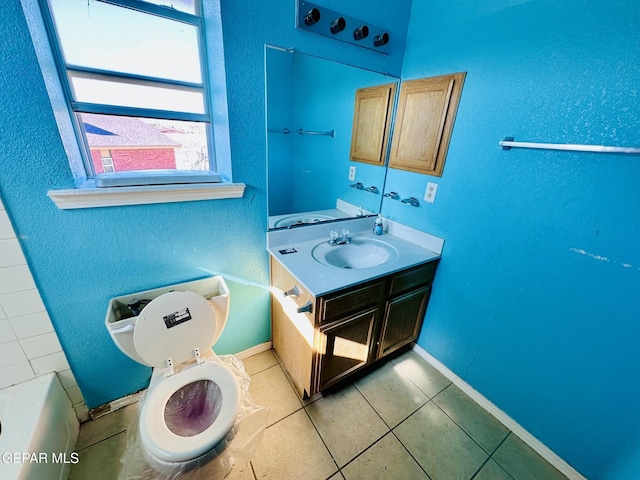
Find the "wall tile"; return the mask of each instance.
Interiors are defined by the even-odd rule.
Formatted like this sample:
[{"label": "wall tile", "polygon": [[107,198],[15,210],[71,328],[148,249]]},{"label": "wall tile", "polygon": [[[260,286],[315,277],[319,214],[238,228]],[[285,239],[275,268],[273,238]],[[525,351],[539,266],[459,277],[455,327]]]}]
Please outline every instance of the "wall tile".
[{"label": "wall tile", "polygon": [[4,367],[28,360],[19,341],[14,341],[5,343],[0,350],[0,367]]},{"label": "wall tile", "polygon": [[47,373],[61,371],[71,369],[63,352],[55,353],[36,358],[31,360],[31,364],[36,375],[40,376]]},{"label": "wall tile", "polygon": [[31,314],[22,316],[13,317],[9,319],[14,331],[19,339],[40,335],[51,332],[55,332],[50,319],[46,311],[42,311]]},{"label": "wall tile", "polygon": [[9,320],[5,319],[6,320],[0,320],[0,344],[1,344],[18,340],[16,336]]},{"label": "wall tile", "polygon": [[34,378],[35,376],[33,369],[28,361],[24,361],[7,367],[0,368],[0,389],[16,384],[24,382]]},{"label": "wall tile", "polygon": [[66,390],[66,391],[73,405],[84,403],[84,399],[80,391],[79,387],[75,386],[72,387]]},{"label": "wall tile", "polygon": [[32,275],[27,265],[21,265],[13,267],[0,268],[0,294],[12,293],[25,290],[34,289],[36,288]]},{"label": "wall tile", "polygon": [[4,239],[0,240],[0,267],[7,267],[11,266],[24,265],[26,264],[26,260],[23,254],[18,240],[14,238],[15,239]]},{"label": "wall tile", "polygon": [[77,386],[77,382],[71,370],[57,371],[57,375],[61,383],[66,390],[73,386]]},{"label": "wall tile", "polygon": [[20,340],[25,353],[30,360],[54,353],[63,351],[55,332],[45,334],[27,338]]},{"label": "wall tile", "polygon": [[7,239],[16,238],[16,236],[7,214],[5,210],[1,208],[0,213],[0,239]]},{"label": "wall tile", "polygon": [[33,289],[24,291],[0,295],[0,303],[9,317],[14,317],[45,311],[45,308],[41,298],[37,290]]}]

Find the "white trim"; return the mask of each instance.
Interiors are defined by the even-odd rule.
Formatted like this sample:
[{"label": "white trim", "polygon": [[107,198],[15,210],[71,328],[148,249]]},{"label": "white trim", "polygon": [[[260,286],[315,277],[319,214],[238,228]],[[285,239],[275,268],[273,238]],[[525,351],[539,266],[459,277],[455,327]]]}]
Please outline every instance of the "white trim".
[{"label": "white trim", "polygon": [[583,476],[570,465],[541,442],[484,396],[459,377],[434,357],[417,344],[413,346],[413,350],[446,377],[466,394],[474,401],[492,415],[507,428],[548,462],[569,479],[574,480],[585,480],[587,479]]},{"label": "white trim", "polygon": [[237,353],[234,356],[242,360],[254,355],[258,354],[271,349],[273,344],[270,342],[264,342],[248,349]]},{"label": "white trim", "polygon": [[73,209],[131,205],[163,203],[219,199],[240,198],[244,195],[245,183],[221,183],[219,184],[189,184],[103,188],[84,188],[61,190],[49,190],[48,195],[59,209]]}]

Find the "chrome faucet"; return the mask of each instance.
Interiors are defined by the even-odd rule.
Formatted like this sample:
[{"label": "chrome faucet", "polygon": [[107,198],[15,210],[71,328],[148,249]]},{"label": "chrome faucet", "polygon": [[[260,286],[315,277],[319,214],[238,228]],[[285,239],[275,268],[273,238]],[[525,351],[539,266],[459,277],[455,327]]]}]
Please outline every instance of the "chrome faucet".
[{"label": "chrome faucet", "polygon": [[330,231],[330,238],[327,243],[332,246],[348,244],[351,242],[350,232],[346,229],[343,229],[341,235],[336,231]]},{"label": "chrome faucet", "polygon": [[419,207],[419,203],[418,199],[414,197],[409,197],[411,198],[401,200],[402,203],[410,205],[415,207]]}]

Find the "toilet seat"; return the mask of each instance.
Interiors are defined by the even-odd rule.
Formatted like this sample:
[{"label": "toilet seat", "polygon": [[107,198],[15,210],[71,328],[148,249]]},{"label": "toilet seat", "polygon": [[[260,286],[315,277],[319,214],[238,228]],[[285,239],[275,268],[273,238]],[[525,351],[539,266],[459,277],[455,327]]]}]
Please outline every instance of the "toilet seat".
[{"label": "toilet seat", "polygon": [[[209,361],[199,365],[195,364],[178,373],[164,379],[148,393],[142,408],[139,424],[142,443],[151,455],[161,460],[169,462],[180,462],[190,460],[202,455],[214,448],[221,440],[225,438],[235,423],[240,403],[240,391],[238,382],[234,375],[228,368],[221,364]],[[211,425],[199,434],[188,437],[179,436],[171,431],[166,424],[164,414],[167,403],[170,397],[181,388],[199,380],[208,380],[217,384],[222,393],[222,403],[219,413]]]}]

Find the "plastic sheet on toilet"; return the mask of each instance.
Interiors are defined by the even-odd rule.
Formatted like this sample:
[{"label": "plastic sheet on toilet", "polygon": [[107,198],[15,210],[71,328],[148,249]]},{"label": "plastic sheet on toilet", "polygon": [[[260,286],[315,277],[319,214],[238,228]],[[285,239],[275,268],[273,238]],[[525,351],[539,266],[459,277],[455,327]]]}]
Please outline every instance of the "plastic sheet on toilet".
[{"label": "plastic sheet on toilet", "polygon": [[[223,479],[234,469],[242,469],[252,457],[262,438],[268,419],[269,412],[268,408],[256,405],[251,399],[249,393],[250,378],[240,360],[231,355],[215,357],[210,360],[223,363],[237,378],[241,394],[240,406],[234,426],[226,437],[210,451],[199,457],[185,462],[166,462],[153,457],[145,449],[141,442],[138,427],[139,415],[131,421],[127,433],[127,449],[121,461],[123,465],[119,476],[119,480],[167,480],[178,479],[182,480],[201,479],[214,480]],[[219,388],[214,382],[203,380],[188,385],[175,392],[169,400],[165,412],[165,420],[167,427],[177,435],[187,437],[199,434],[213,423],[220,408],[221,394]],[[139,413],[146,398],[142,395],[138,408]]]}]

